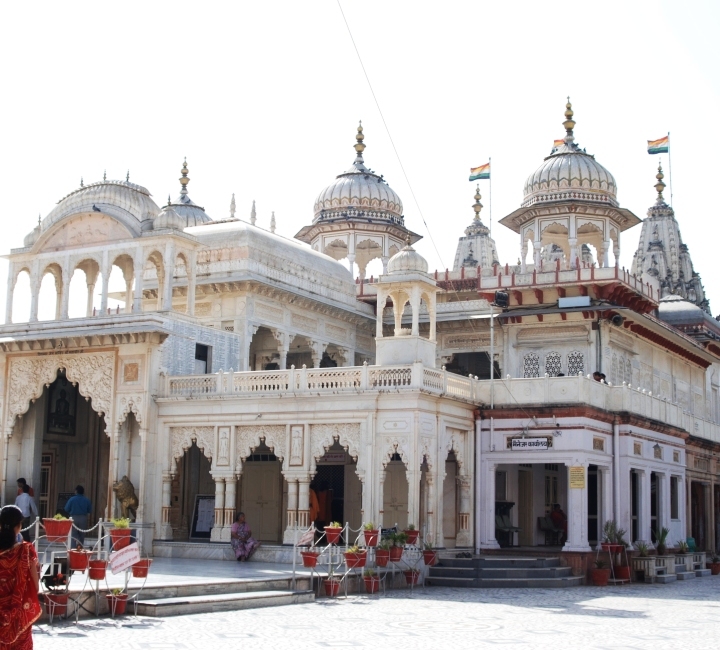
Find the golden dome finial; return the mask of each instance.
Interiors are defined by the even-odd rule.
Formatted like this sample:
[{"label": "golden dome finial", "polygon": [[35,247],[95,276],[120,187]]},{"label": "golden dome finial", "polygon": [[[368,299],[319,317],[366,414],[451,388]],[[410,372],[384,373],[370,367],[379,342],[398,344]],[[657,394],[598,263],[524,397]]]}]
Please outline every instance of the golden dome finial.
[{"label": "golden dome finial", "polygon": [[362,154],[365,149],[362,122],[360,121],[357,129],[356,138],[356,144],[353,146],[361,163],[362,161]]},{"label": "golden dome finial", "polygon": [[181,193],[183,194],[187,194],[187,186],[190,180],[188,176],[188,170],[187,163],[185,157],[181,171],[182,176],[179,180],[181,184],[182,188]]},{"label": "golden dome finial", "polygon": [[563,122],[563,126],[566,130],[567,134],[565,138],[566,142],[573,140],[573,130],[576,123],[573,119],[574,113],[572,109],[572,105],[570,101],[570,97],[568,95],[565,113],[565,121]]},{"label": "golden dome finial", "polygon": [[658,166],[658,172],[656,175],[657,182],[654,187],[658,193],[658,201],[663,201],[663,191],[667,185],[663,181],[664,176],[661,165],[660,163]]},{"label": "golden dome finial", "polygon": [[475,202],[472,207],[475,213],[475,220],[479,222],[480,216],[480,212],[483,206],[480,202],[481,196],[479,189],[479,183],[476,187],[476,192],[474,196]]}]

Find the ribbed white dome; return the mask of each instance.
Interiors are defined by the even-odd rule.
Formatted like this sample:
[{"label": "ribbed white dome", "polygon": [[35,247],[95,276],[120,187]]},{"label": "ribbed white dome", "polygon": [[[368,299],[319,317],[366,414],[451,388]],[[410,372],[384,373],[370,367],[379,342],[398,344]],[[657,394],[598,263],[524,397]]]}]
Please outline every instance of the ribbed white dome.
[{"label": "ribbed white dome", "polygon": [[362,126],[359,126],[356,138],[356,158],[350,169],[337,176],[336,180],[319,194],[314,205],[314,221],[333,219],[340,217],[390,221],[403,224],[403,206],[399,197],[386,182],[384,178],[366,167],[362,155],[364,150]]},{"label": "ribbed white dome", "polygon": [[165,229],[170,229],[181,230],[185,228],[187,224],[186,219],[180,216],[177,212],[171,205],[167,205],[162,210],[159,215],[154,219],[154,230]]},{"label": "ribbed white dome", "polygon": [[408,244],[390,259],[387,266],[388,271],[388,275],[411,273],[420,273],[427,274],[428,270],[428,262],[418,253]]}]

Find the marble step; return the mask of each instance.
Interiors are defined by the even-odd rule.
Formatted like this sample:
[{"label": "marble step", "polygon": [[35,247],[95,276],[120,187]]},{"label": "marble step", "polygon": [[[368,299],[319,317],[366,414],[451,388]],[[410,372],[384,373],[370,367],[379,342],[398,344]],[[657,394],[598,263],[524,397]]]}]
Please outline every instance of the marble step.
[{"label": "marble step", "polygon": [[517,568],[513,567],[509,568],[500,567],[496,568],[486,568],[446,567],[441,565],[430,568],[429,575],[432,577],[473,577],[482,579],[491,578],[495,579],[506,578],[516,579],[523,578],[555,578],[568,577],[572,576],[572,567],[524,568]]},{"label": "marble step", "polygon": [[158,617],[188,614],[216,612],[277,606],[312,602],[315,598],[314,592],[310,590],[303,591],[262,591],[220,594],[209,594],[193,596],[163,598],[159,599],[144,599],[138,601],[137,610],[138,615]]},{"label": "marble step", "polygon": [[660,574],[655,577],[655,583],[665,584],[672,582],[677,580],[677,576],[674,574]]},{"label": "marble step", "polygon": [[688,580],[696,578],[696,575],[694,571],[692,572],[679,572],[677,570],[675,574],[678,580]]},{"label": "marble step", "polygon": [[494,568],[545,568],[560,567],[560,558],[522,558],[495,556],[476,556],[472,558],[455,558],[441,553],[440,558],[440,562],[442,566],[457,567]]},{"label": "marble step", "polygon": [[433,576],[426,579],[426,584],[433,586],[452,587],[495,588],[564,588],[578,586],[582,585],[584,579],[580,576],[574,576],[558,578],[477,578],[473,579],[467,578],[457,578],[435,577]]},{"label": "marble step", "polygon": [[696,577],[704,577],[711,576],[712,573],[710,569],[696,569],[695,572]]}]

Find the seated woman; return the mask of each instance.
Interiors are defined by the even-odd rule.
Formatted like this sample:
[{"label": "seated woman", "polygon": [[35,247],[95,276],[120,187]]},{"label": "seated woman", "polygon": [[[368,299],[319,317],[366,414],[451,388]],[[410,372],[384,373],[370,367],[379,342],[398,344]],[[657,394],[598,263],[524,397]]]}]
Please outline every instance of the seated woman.
[{"label": "seated woman", "polygon": [[251,530],[249,526],[245,521],[245,513],[239,512],[236,519],[231,528],[231,545],[235,553],[236,561],[247,561],[261,544],[251,536]]}]

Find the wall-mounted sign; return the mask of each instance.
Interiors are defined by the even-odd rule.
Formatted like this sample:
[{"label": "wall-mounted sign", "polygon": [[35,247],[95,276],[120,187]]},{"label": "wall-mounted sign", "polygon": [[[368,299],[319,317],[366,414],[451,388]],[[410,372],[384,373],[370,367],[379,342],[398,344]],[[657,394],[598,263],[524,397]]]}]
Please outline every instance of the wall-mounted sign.
[{"label": "wall-mounted sign", "polygon": [[346,463],[346,452],[326,452],[319,460],[319,462],[326,463]]},{"label": "wall-mounted sign", "polygon": [[547,450],[549,446],[547,438],[515,438],[511,440],[511,450]]},{"label": "wall-mounted sign", "polygon": [[569,466],[569,487],[572,489],[584,489],[586,486],[585,467],[581,466]]}]

